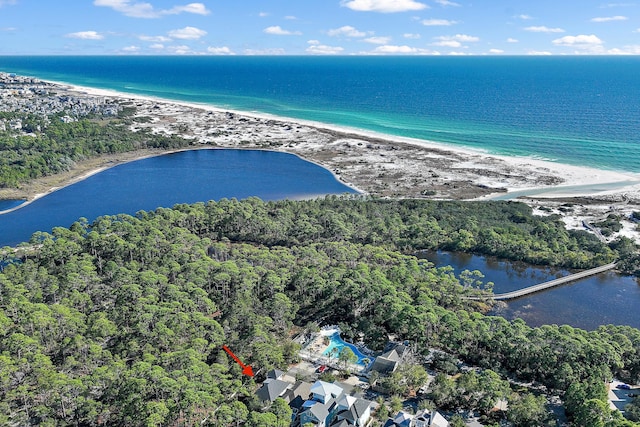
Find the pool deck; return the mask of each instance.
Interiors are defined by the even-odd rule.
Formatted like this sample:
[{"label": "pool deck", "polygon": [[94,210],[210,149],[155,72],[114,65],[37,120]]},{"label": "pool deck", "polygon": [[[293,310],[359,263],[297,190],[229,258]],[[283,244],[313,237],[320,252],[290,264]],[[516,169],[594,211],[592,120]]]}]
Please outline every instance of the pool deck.
[{"label": "pool deck", "polygon": [[[329,357],[323,354],[328,346],[324,341],[336,333],[340,333],[340,329],[334,326],[331,327],[325,327],[318,333],[314,335],[308,343],[304,346],[300,352],[301,358],[308,361],[321,365],[326,365],[338,370],[344,370],[336,357]],[[359,364],[348,364],[348,368],[351,372],[364,373],[368,366],[364,366]],[[376,358],[372,356],[370,358],[372,362]]]}]

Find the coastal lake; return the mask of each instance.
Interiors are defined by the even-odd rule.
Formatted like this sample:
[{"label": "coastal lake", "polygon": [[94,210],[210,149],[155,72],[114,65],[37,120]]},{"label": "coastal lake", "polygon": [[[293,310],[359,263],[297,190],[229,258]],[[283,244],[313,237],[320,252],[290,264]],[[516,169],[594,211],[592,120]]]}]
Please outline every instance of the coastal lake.
[{"label": "coastal lake", "polygon": [[[36,230],[50,232],[54,226],[68,227],[81,216],[91,221],[102,215],[110,215],[122,213],[133,214],[141,210],[152,210],[158,207],[170,207],[179,203],[191,203],[228,198],[244,199],[253,196],[266,200],[301,199],[331,194],[357,193],[356,191],[340,182],[326,169],[291,154],[270,151],[223,149],[202,149],[185,151],[138,160],[113,167],[41,198],[26,206],[0,216],[0,246],[14,246],[29,239]],[[21,202],[7,201],[0,205],[0,210],[13,208]]]},{"label": "coastal lake", "polygon": [[[256,196],[264,200],[300,199],[332,194],[357,193],[353,189],[338,181],[328,170],[291,154],[256,150],[207,149],[185,151],[143,159],[115,166],[77,183],[54,192],[12,212],[0,215],[0,246],[12,246],[28,240],[35,231],[48,231],[57,226],[68,227],[81,216],[91,221],[100,216],[123,213],[134,214],[138,211],[172,206],[178,203],[191,203],[228,198],[240,199]],[[640,329],[640,318],[637,314],[640,303],[640,286],[636,279],[607,272],[583,280],[512,301],[491,313],[510,319],[520,317],[532,326],[547,324],[566,324],[587,329],[594,329],[603,324],[629,325]],[[539,267],[487,257],[461,253],[431,252],[420,255],[438,266],[451,265],[457,275],[463,270],[479,270],[485,274],[484,281],[494,281],[496,293],[511,291],[569,274],[567,270]],[[0,210],[14,208],[20,201],[2,201]]]},{"label": "coastal lake", "polygon": [[[618,275],[612,272],[607,272],[507,302],[505,307],[498,307],[488,314],[503,316],[508,319],[521,318],[530,326],[539,326],[545,324],[566,324],[584,329],[591,330],[605,324],[628,325],[640,329],[640,317],[638,313],[640,306],[640,283],[635,277]],[[425,258],[439,267],[451,266],[456,276],[463,270],[480,270],[485,276],[483,282],[494,282],[494,293],[502,293],[520,289],[570,274],[576,271],[531,265],[526,263],[501,260],[496,258],[469,254],[438,251],[421,253],[419,258]]]}]

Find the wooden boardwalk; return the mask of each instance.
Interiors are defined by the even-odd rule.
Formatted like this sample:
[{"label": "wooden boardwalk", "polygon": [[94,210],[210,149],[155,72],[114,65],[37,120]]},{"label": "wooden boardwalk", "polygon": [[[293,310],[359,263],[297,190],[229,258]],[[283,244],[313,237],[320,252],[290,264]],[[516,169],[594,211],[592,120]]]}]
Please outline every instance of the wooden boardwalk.
[{"label": "wooden boardwalk", "polygon": [[463,299],[472,300],[484,300],[488,299],[499,300],[508,300],[517,298],[558,286],[577,280],[601,273],[612,269],[616,267],[616,262],[608,264],[559,278],[511,292],[506,293],[481,296],[473,296],[463,297]]}]

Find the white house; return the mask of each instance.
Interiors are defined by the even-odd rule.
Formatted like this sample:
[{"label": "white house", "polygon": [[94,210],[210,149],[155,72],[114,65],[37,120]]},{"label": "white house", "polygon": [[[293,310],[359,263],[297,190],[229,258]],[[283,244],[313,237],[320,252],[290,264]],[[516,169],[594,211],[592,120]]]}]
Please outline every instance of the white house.
[{"label": "white house", "polygon": [[323,404],[328,402],[332,398],[337,398],[343,394],[344,390],[338,385],[334,383],[329,383],[319,380],[312,385],[311,389],[312,399]]}]

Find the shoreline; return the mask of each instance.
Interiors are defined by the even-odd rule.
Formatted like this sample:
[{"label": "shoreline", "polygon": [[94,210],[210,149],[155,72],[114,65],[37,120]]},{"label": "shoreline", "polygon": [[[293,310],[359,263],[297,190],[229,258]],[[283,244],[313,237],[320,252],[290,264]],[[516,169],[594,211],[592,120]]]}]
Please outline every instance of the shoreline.
[{"label": "shoreline", "polygon": [[[111,99],[136,107],[135,117],[146,119],[130,124],[130,131],[147,131],[168,136],[179,136],[192,141],[191,146],[175,150],[135,151],[87,160],[89,167],[77,173],[66,173],[66,178],[57,176],[28,184],[20,197],[7,197],[8,192],[0,190],[0,199],[28,198],[26,202],[7,211],[17,210],[38,199],[118,164],[178,151],[213,148],[272,150],[292,154],[326,169],[339,181],[359,192],[379,197],[424,198],[444,200],[474,200],[511,199],[526,202],[539,214],[559,213],[570,228],[581,228],[581,218],[597,221],[614,204],[618,213],[625,209],[624,215],[629,215],[629,209],[640,209],[640,174],[583,167],[526,157],[496,155],[475,149],[304,120],[295,119],[262,113],[231,110],[208,104],[180,101],[46,80],[42,80],[54,85],[56,91]],[[578,199],[576,204],[585,205],[575,215],[560,205],[573,198]],[[631,224],[626,224],[625,233],[640,242],[640,229],[636,233]]]},{"label": "shoreline", "polygon": [[[229,113],[252,118],[297,124],[314,128],[320,131],[327,131],[380,141],[410,145],[427,150],[432,150],[448,152],[464,156],[480,156],[489,159],[496,159],[517,167],[531,167],[539,169],[545,169],[563,179],[563,183],[559,185],[506,188],[508,193],[518,191],[540,190],[545,188],[554,189],[558,187],[581,186],[620,183],[619,190],[640,183],[640,173],[619,170],[600,169],[584,166],[579,166],[542,159],[530,157],[493,154],[483,150],[435,141],[391,135],[358,128],[353,128],[337,125],[258,112],[237,110],[219,107],[211,104],[183,101],[118,91],[77,85],[61,82],[47,80],[47,82],[66,87],[75,92],[80,92],[95,96],[101,96],[126,100],[138,100],[150,102],[179,105],[184,107],[224,114]],[[294,150],[285,150],[331,171],[326,165],[309,159]],[[563,197],[577,197],[589,195],[589,191],[569,194],[563,194]],[[364,193],[353,184],[337,176],[340,181]]]},{"label": "shoreline", "polygon": [[[179,151],[181,150],[172,150],[156,153],[158,154],[149,154],[139,153],[136,151],[121,153],[121,156],[115,155],[106,156],[90,159],[98,162],[99,166],[94,168],[89,169],[78,175],[73,176],[66,180],[61,185],[51,187],[41,193],[36,193],[29,197],[21,199],[0,198],[4,200],[24,200],[24,202],[17,206],[6,210],[0,211],[0,215],[7,214],[23,208],[31,204],[37,200],[58,191],[82,181],[92,176],[116,166],[148,158]],[[73,175],[73,170],[66,172]],[[133,157],[130,155],[138,153]],[[112,163],[108,165],[103,163]],[[2,194],[2,190],[0,190],[0,195]],[[45,179],[50,177],[42,177]]]},{"label": "shoreline", "polygon": [[[92,176],[117,166],[145,159],[188,151],[201,150],[244,150],[241,148],[231,148],[208,146],[193,146],[185,148],[166,150],[160,150],[155,153],[140,153],[136,151],[121,153],[121,156],[115,155],[111,155],[108,160],[100,157],[92,159],[98,161],[102,159],[101,163],[107,162],[111,165],[104,165],[91,169],[84,173],[68,180],[63,185],[52,187],[43,192],[35,194],[29,198],[23,199],[18,199],[2,198],[2,190],[0,190],[0,200],[25,200],[20,205],[4,210],[0,211],[0,215],[7,214],[21,209],[46,196],[87,179]],[[298,154],[294,153],[286,153],[292,155],[302,160],[313,164],[326,170],[331,174],[333,178],[362,195],[368,194],[363,190],[358,188],[350,183],[346,182],[332,171],[328,169],[323,165],[311,160],[306,159]],[[264,151],[279,152],[281,151],[256,148],[247,148],[246,150],[255,150]],[[110,157],[116,157],[115,159]]]}]

